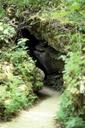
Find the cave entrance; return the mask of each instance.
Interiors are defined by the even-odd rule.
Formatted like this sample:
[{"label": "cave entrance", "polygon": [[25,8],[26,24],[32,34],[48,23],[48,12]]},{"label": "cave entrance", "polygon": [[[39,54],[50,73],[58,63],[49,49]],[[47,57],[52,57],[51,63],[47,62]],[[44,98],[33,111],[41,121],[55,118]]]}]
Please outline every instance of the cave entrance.
[{"label": "cave entrance", "polygon": [[30,40],[26,42],[27,49],[28,53],[32,58],[35,62],[36,60],[36,66],[42,70],[43,70],[45,74],[45,79],[47,75],[47,74],[46,70],[42,63],[35,54],[36,50],[36,46],[41,46],[43,42],[44,41],[42,41],[38,39],[33,35],[31,33],[27,28],[23,28],[25,29],[21,29],[20,33],[23,38],[27,38]]},{"label": "cave entrance", "polygon": [[48,43],[45,41],[37,39],[27,28],[24,28],[20,30],[21,37],[26,38],[30,39],[28,40],[30,41],[26,42],[27,49],[29,54],[33,59],[35,62],[36,60],[36,66],[42,70],[43,70],[43,71],[45,74],[45,79],[44,81],[46,85],[50,85],[51,87],[55,87],[55,88],[60,90],[63,84],[63,76],[62,71],[64,67],[64,62],[61,60],[55,59],[56,57],[54,59],[55,54],[56,55],[58,59],[60,55],[60,52],[55,50],[56,49],[51,48],[53,47],[48,46]]}]

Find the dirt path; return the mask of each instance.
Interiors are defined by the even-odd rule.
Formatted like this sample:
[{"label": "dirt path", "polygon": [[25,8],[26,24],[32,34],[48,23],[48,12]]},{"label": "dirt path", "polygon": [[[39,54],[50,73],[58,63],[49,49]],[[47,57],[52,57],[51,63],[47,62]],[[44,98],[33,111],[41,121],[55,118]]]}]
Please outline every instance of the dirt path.
[{"label": "dirt path", "polygon": [[56,93],[56,91],[46,87],[42,89],[40,94],[41,96],[41,101],[35,106],[29,110],[27,111],[22,111],[20,114],[20,116],[14,119],[13,120],[13,121],[5,123],[0,123],[0,128],[55,128],[55,124],[54,119],[55,114],[59,107],[59,95],[57,91]]}]

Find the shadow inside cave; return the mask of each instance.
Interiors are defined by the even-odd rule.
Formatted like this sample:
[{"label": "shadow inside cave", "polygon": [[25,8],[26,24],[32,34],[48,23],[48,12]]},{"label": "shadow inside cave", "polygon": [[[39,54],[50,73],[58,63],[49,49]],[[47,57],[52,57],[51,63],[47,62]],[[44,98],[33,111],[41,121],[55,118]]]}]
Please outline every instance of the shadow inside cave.
[{"label": "shadow inside cave", "polygon": [[[26,45],[28,53],[32,58],[35,62],[36,60],[36,66],[42,70],[44,72],[45,76],[44,83],[45,85],[53,87],[59,91],[63,86],[63,74],[62,72],[64,68],[64,61],[60,59],[59,58],[61,54],[59,51],[57,51],[53,48],[49,46],[48,47],[48,42],[45,42],[47,41],[41,39],[41,40],[38,39],[32,34],[31,33],[27,28],[24,28],[20,30],[20,33],[21,37],[26,38],[27,38],[30,40],[26,42]],[[57,59],[56,57],[57,55]],[[42,93],[41,95],[43,95]]]}]

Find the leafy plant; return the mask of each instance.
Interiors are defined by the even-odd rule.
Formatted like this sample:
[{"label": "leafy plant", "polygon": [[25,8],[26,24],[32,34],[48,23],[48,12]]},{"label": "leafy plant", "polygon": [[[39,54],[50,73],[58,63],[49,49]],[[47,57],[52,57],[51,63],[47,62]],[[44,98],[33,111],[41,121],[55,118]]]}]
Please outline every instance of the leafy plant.
[{"label": "leafy plant", "polygon": [[[65,128],[84,128],[85,126],[85,102],[85,86],[84,88],[85,80],[85,75],[81,72],[84,71],[85,63],[85,59],[81,59],[84,58],[84,53],[83,48],[85,47],[84,42],[85,42],[84,39],[85,37],[83,36],[84,30],[83,32],[82,25],[84,28],[83,19],[85,16],[82,9],[83,5],[81,4],[85,1],[79,0],[74,0],[76,1],[71,0],[71,1],[66,0],[64,4],[65,9],[62,11],[66,12],[62,16],[64,19],[68,18],[67,22],[67,26],[70,26],[68,25],[71,21],[74,26],[74,29],[77,31],[69,31],[69,35],[67,32],[66,34],[69,38],[69,45],[65,48],[68,49],[67,56],[65,60],[65,65],[64,76],[64,87],[65,89],[61,97],[61,99],[60,110],[58,114],[58,118],[63,124]],[[61,10],[60,13],[62,14]],[[82,87],[82,92],[81,90]]]},{"label": "leafy plant", "polygon": [[[65,62],[66,63],[65,65],[64,78],[64,82],[65,90],[62,97],[60,110],[59,115],[59,119],[63,121],[65,125],[66,128],[83,128],[85,125],[84,117],[85,115],[84,110],[85,112],[85,107],[83,99],[84,99],[85,95],[83,94],[81,94],[80,89],[80,85],[81,87],[80,83],[81,71],[83,64],[84,66],[85,61],[82,61],[81,58],[82,54],[80,53],[82,53],[81,49],[80,45],[81,47],[80,43],[73,43],[73,44],[69,46],[71,51],[71,52],[68,53],[67,58]],[[80,120],[79,121],[79,122],[76,121]]]},{"label": "leafy plant", "polygon": [[[22,108],[25,108],[31,106],[36,99],[37,97],[34,93],[35,87],[37,91],[38,90],[43,86],[43,82],[41,78],[39,79],[34,76],[41,77],[36,75],[39,74],[39,73],[36,67],[35,63],[32,59],[27,53],[25,43],[28,39],[23,38],[18,41],[17,45],[12,42],[8,40],[8,36],[11,38],[13,33],[14,36],[15,32],[14,29],[8,25],[2,23],[2,26],[1,26],[3,29],[0,37],[1,41],[0,40],[1,45],[0,50],[1,50],[0,55],[0,119],[4,119],[7,120],[12,117],[12,116],[17,114]],[[37,85],[37,84],[40,80],[40,84]],[[5,34],[6,34],[6,36],[7,38],[5,38]],[[2,42],[4,42],[3,44],[2,46]],[[2,39],[3,36],[3,41]],[[4,31],[5,29],[5,32]]]}]

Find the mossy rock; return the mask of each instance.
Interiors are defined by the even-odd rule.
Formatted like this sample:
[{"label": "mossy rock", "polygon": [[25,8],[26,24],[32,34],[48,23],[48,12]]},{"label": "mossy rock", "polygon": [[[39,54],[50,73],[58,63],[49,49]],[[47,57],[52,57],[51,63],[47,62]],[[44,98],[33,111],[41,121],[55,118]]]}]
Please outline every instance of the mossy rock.
[{"label": "mossy rock", "polygon": [[69,33],[75,33],[76,29],[75,31],[75,24],[69,23],[64,23],[60,21],[57,19],[49,19],[51,20],[43,18],[40,16],[31,16],[33,17],[29,17],[31,18],[27,21],[29,25],[28,26],[29,31],[37,38],[40,40],[45,40],[48,44],[48,45],[52,47],[58,51],[63,52],[67,52],[68,50],[68,45],[70,45]]}]

